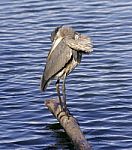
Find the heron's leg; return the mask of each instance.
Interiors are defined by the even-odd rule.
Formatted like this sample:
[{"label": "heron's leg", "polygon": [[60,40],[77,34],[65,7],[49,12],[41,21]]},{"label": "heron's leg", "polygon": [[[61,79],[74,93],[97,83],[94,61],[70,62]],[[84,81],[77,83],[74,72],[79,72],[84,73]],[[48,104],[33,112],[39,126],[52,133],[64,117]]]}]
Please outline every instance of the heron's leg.
[{"label": "heron's leg", "polygon": [[66,89],[65,85],[66,77],[66,73],[64,76],[62,87],[63,96],[64,108],[64,109],[66,113],[68,111],[66,103]]},{"label": "heron's leg", "polygon": [[59,100],[61,107],[61,112],[63,109],[63,103],[61,98],[59,85],[60,80],[58,79],[56,83],[56,88],[59,99]]}]

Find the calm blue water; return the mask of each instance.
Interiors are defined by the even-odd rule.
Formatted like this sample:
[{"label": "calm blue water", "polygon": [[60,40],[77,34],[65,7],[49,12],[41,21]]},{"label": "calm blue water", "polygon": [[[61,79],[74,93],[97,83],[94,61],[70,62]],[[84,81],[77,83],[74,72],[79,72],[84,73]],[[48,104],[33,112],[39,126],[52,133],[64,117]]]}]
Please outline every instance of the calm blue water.
[{"label": "calm blue water", "polygon": [[12,150],[13,149],[29,150],[46,149],[73,149],[73,146],[63,130],[58,128],[57,120],[53,117],[44,105],[44,100],[56,97],[54,82],[50,85],[45,93],[41,93],[39,88],[40,80],[48,52],[51,46],[50,37],[51,31],[57,26],[65,24],[71,26],[76,30],[91,37],[94,44],[94,52],[90,55],[85,55],[80,65],[71,73],[67,79],[67,95],[68,107],[73,115],[77,118],[84,133],[87,139],[92,145],[94,150],[132,150],[132,0],[100,0],[72,0],[53,1],[41,0],[27,0],[19,1],[1,0],[0,3],[0,149]]}]

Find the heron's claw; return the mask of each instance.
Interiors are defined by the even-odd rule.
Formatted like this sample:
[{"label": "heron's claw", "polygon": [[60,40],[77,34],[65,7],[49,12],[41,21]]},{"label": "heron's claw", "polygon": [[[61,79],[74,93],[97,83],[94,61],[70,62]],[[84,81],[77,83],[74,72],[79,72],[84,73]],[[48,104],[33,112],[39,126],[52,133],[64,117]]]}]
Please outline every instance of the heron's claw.
[{"label": "heron's claw", "polygon": [[70,111],[66,108],[68,107],[64,107],[63,109],[67,116],[70,117],[71,116]]}]

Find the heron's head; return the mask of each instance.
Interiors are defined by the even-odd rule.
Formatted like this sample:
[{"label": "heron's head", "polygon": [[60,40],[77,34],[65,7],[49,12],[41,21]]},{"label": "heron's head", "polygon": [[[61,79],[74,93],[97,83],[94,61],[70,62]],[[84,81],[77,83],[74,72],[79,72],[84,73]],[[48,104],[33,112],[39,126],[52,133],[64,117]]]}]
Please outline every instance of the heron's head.
[{"label": "heron's head", "polygon": [[54,42],[58,39],[61,39],[58,41],[62,41],[60,40],[64,39],[65,43],[71,48],[75,50],[79,50],[83,52],[89,52],[93,51],[92,48],[92,44],[91,39],[87,36],[81,34],[75,31],[74,30],[73,28],[66,26],[59,26],[61,27],[57,27],[51,34],[51,41]]},{"label": "heron's head", "polygon": [[66,26],[62,26],[55,28],[55,29],[51,34],[51,40],[52,42],[57,39],[59,38],[63,38],[62,39],[66,37],[73,38],[75,37],[75,30],[74,32],[73,28]]}]

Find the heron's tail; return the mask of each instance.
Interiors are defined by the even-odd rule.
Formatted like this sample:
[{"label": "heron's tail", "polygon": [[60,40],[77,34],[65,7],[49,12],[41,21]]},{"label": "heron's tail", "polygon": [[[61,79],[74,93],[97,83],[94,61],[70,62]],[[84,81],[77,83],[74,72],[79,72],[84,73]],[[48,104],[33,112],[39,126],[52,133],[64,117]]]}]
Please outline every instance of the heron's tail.
[{"label": "heron's tail", "polygon": [[41,81],[40,85],[41,91],[45,91],[48,85],[48,81],[46,79],[45,81],[44,74],[41,79]]}]

